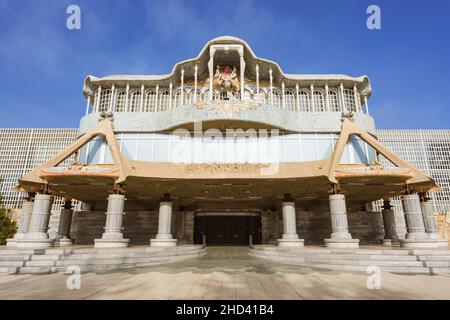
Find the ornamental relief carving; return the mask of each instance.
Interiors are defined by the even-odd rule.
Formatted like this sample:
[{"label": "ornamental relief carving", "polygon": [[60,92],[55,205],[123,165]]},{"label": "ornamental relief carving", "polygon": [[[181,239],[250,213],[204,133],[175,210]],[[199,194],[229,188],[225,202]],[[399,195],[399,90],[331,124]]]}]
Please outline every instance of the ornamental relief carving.
[{"label": "ornamental relief carving", "polygon": [[186,173],[205,173],[205,172],[214,174],[227,173],[236,173],[259,174],[262,169],[267,169],[271,164],[261,164],[239,163],[213,163],[211,164],[188,164],[185,169]]}]

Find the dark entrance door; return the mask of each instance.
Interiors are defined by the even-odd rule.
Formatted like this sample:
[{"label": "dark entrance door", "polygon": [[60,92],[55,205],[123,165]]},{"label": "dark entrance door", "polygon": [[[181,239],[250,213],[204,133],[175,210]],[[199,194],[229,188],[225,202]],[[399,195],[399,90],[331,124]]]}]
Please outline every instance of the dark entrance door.
[{"label": "dark entrance door", "polygon": [[261,216],[229,215],[201,215],[195,216],[194,223],[194,244],[202,244],[203,235],[206,235],[206,241],[207,245],[249,245],[249,235],[252,234],[252,240],[253,244],[261,244]]}]

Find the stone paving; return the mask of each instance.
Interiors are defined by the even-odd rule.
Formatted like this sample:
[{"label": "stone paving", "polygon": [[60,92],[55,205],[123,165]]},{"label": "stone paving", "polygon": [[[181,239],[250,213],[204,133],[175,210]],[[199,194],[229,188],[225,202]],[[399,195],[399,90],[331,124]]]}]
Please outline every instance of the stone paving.
[{"label": "stone paving", "polygon": [[120,271],[96,273],[85,273],[81,275],[81,289],[68,290],[66,284],[69,275],[60,273],[44,275],[0,275],[0,299],[450,299],[450,275],[409,275],[386,273],[381,273],[381,289],[368,290],[366,284],[368,275],[363,273],[343,272],[286,265],[248,256],[248,247],[208,247],[208,254],[203,257],[159,266]]}]

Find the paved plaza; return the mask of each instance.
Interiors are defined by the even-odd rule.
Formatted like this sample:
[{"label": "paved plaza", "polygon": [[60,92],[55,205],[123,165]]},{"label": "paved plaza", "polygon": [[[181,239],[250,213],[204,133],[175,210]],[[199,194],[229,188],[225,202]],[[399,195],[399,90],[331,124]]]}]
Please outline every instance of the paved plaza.
[{"label": "paved plaza", "polygon": [[450,299],[450,275],[413,275],[381,273],[381,289],[367,290],[367,275],[363,273],[341,272],[285,265],[247,256],[247,247],[208,247],[208,254],[201,258],[152,267],[122,271],[95,273],[86,273],[81,275],[81,288],[69,290],[66,285],[69,275],[61,273],[44,275],[0,275],[0,299],[6,299]]}]

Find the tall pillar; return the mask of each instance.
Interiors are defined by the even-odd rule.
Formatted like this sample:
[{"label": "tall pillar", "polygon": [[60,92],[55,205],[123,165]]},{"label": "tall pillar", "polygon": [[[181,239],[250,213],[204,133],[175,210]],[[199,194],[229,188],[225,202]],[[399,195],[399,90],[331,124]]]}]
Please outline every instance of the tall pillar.
[{"label": "tall pillar", "polygon": [[398,245],[400,244],[399,238],[396,231],[395,226],[395,213],[392,206],[391,205],[389,200],[384,200],[382,212],[383,223],[384,227],[385,234],[383,242],[383,245],[387,246]]},{"label": "tall pillar", "polygon": [[407,248],[433,247],[437,247],[437,242],[429,238],[425,231],[424,222],[423,220],[421,207],[418,195],[416,194],[407,194],[402,196],[402,202],[405,218],[407,230],[407,233],[404,240],[401,240],[401,246]]},{"label": "tall pillar", "polygon": [[21,212],[18,228],[17,232],[12,239],[7,239],[7,246],[16,246],[18,241],[25,238],[27,233],[28,233],[31,216],[33,208],[33,200],[31,197],[23,201]]},{"label": "tall pillar", "polygon": [[176,234],[178,239],[183,239],[186,237],[185,230],[186,216],[186,212],[182,210],[181,210],[177,212],[176,219]]},{"label": "tall pillar", "polygon": [[53,196],[46,194],[37,194],[35,197],[29,225],[28,232],[24,238],[17,241],[17,247],[24,248],[47,248],[53,246],[54,240],[49,239],[48,230],[49,219],[53,202]]},{"label": "tall pillar", "polygon": [[425,231],[428,235],[430,239],[437,241],[437,246],[442,247],[448,247],[448,240],[442,238],[438,231],[434,215],[434,209],[432,204],[429,200],[431,199],[424,194],[420,194],[420,202],[421,208],[424,224]]},{"label": "tall pillar", "polygon": [[245,72],[245,64],[243,47],[238,50],[239,51],[240,59],[240,91],[241,99],[239,100],[243,101],[244,99],[245,80],[245,76],[244,78]]},{"label": "tall pillar", "polygon": [[63,208],[61,209],[59,221],[58,231],[56,237],[56,241],[59,245],[60,246],[67,246],[72,245],[72,241],[70,237],[70,231],[72,219],[73,211],[71,207],[71,201],[66,201]]},{"label": "tall pillar", "polygon": [[129,239],[124,239],[122,232],[122,225],[124,212],[124,208],[125,196],[121,194],[110,194],[108,200],[108,205],[106,215],[106,222],[103,235],[101,239],[95,239],[95,248],[104,248],[125,247],[128,245]]},{"label": "tall pillar", "polygon": [[155,239],[150,239],[151,246],[157,246],[166,247],[177,246],[177,239],[172,239],[171,229],[172,207],[172,201],[167,193],[160,203],[158,225],[158,233]]},{"label": "tall pillar", "polygon": [[331,194],[329,197],[330,209],[332,232],[330,238],[324,240],[327,247],[332,248],[359,248],[359,239],[352,239],[350,232],[349,234],[345,196],[342,194]]},{"label": "tall pillar", "polygon": [[298,233],[297,235],[296,216],[295,203],[291,197],[287,195],[282,203],[282,211],[283,227],[283,231],[282,238],[277,240],[279,246],[288,247],[304,247],[304,240],[299,238]]}]

